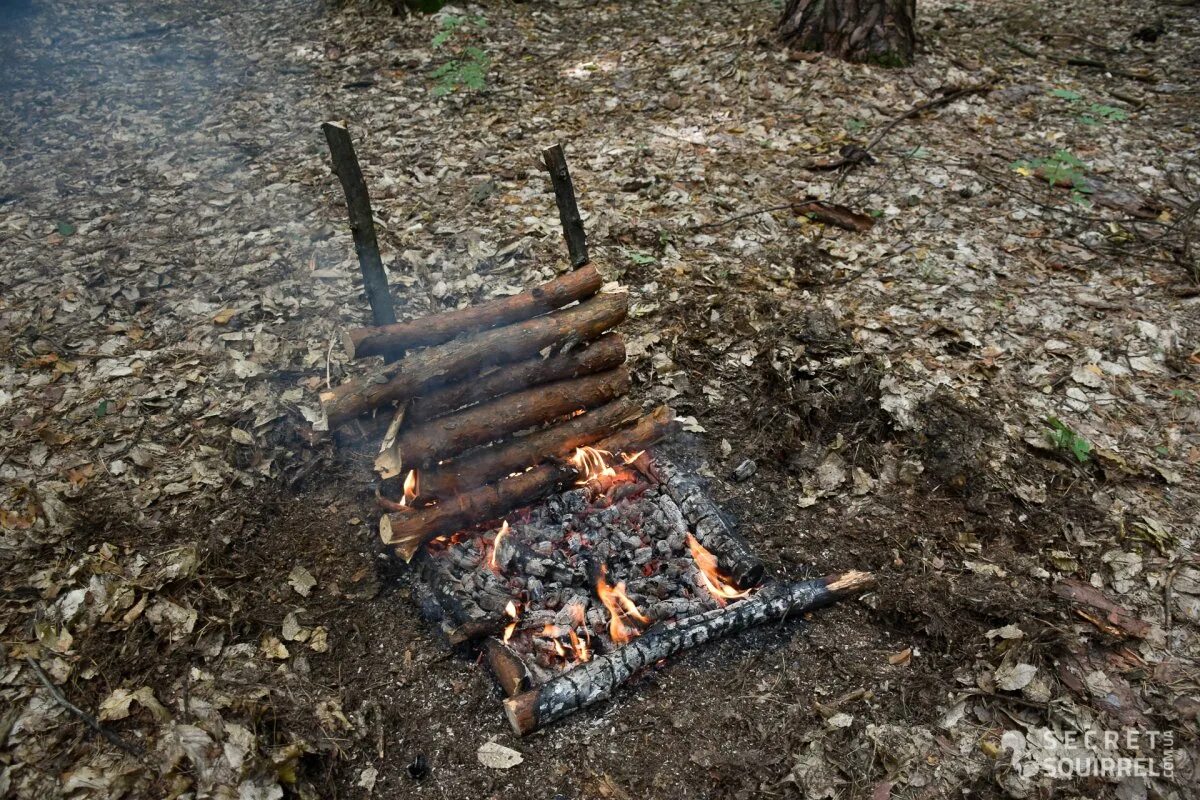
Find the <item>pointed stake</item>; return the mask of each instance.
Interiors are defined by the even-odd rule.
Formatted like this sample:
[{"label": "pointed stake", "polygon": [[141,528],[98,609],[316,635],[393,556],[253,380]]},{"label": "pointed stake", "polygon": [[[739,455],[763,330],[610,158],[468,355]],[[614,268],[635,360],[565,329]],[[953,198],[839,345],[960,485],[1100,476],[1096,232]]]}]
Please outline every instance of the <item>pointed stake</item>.
[{"label": "pointed stake", "polygon": [[394,323],[396,319],[385,272],[382,263],[374,227],[369,194],[347,129],[340,123],[326,122],[322,126],[330,151],[334,170],[340,181],[345,194],[355,248],[364,282],[364,291],[372,311],[373,321],[376,326]]},{"label": "pointed stake", "polygon": [[544,161],[550,173],[560,218],[573,267],[578,268],[588,263],[589,259],[586,242],[586,236],[578,208],[562,144],[557,144],[543,151]]}]

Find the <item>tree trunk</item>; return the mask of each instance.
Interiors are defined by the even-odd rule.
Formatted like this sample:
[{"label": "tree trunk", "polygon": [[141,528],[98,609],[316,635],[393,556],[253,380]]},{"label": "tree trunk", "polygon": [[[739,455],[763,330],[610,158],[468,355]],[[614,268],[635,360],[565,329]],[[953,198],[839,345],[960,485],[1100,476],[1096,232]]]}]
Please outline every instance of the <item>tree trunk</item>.
[{"label": "tree trunk", "polygon": [[798,50],[821,51],[852,61],[877,64],[883,66],[904,66],[912,62],[915,44],[915,0],[788,0],[778,27],[780,35],[788,45]]}]

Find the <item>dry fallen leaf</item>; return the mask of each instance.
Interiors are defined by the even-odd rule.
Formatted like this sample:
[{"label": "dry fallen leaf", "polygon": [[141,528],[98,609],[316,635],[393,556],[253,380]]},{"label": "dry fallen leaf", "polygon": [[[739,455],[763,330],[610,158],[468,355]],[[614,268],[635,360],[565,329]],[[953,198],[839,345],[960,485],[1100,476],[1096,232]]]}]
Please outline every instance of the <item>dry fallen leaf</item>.
[{"label": "dry fallen leaf", "polygon": [[494,742],[490,741],[481,745],[477,752],[477,758],[483,766],[493,769],[509,769],[523,762],[523,755],[517,751]]}]

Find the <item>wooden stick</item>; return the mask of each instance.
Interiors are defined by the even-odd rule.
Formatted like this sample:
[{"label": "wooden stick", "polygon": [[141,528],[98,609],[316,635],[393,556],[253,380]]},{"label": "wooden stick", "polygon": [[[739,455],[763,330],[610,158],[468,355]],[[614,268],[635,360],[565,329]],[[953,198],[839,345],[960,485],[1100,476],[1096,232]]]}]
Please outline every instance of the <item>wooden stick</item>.
[{"label": "wooden stick", "polygon": [[420,472],[420,498],[444,498],[473,489],[538,463],[549,456],[566,457],[576,448],[593,443],[635,419],[640,412],[639,405],[627,398],[619,398],[597,408],[548,428],[516,438],[504,443],[479,450],[431,470]]},{"label": "wooden stick", "polygon": [[622,293],[598,295],[578,305],[498,329],[486,331],[413,354],[401,361],[382,366],[369,375],[347,382],[321,395],[322,405],[331,428],[387,402],[408,400],[420,393],[479,372],[487,367],[528,358],[552,344],[589,341],[621,322],[628,312],[628,296]]},{"label": "wooden stick", "polygon": [[116,747],[136,757],[140,757],[145,753],[141,747],[127,742],[117,734],[104,726],[94,717],[68,700],[64,694],[54,685],[39,664],[31,656],[26,656],[25,660],[54,701],[63,708],[77,717],[89,728],[99,734]]},{"label": "wooden stick", "polygon": [[580,665],[532,690],[506,700],[505,708],[511,726],[518,735],[526,735],[572,713],[611,697],[622,684],[639,671],[685,649],[732,634],[769,621],[793,617],[829,604],[840,598],[869,588],[875,582],[869,573],[850,572],[840,575],[792,583],[772,582],[745,599],[728,606],[655,627],[625,646]]},{"label": "wooden stick", "polygon": [[342,123],[326,122],[322,126],[329,148],[334,170],[344,190],[355,248],[363,278],[365,291],[375,325],[386,325],[395,322],[395,313],[379,251],[368,190],[359,165],[349,133]]},{"label": "wooden stick", "polygon": [[[396,554],[409,562],[422,545],[436,537],[491,520],[539,498],[560,484],[575,478],[577,472],[571,465],[563,463],[544,463],[523,473],[457,496],[433,506],[412,511],[386,514],[380,519],[380,535],[385,545],[393,545]],[[672,431],[674,427],[673,413],[664,405],[641,420],[631,428],[620,431],[602,440],[597,446],[611,452],[643,449]]]},{"label": "wooden stick", "polygon": [[572,265],[577,269],[588,263],[589,259],[586,242],[586,236],[578,208],[571,178],[562,145],[557,144],[543,151],[543,158],[550,173],[561,223],[567,244]]},{"label": "wooden stick", "polygon": [[663,487],[679,507],[690,525],[697,540],[717,557],[719,568],[728,575],[738,588],[749,588],[761,583],[765,566],[747,542],[726,521],[721,511],[690,475],[685,474],[680,468],[658,453],[651,458],[638,460],[637,467]]},{"label": "wooden stick", "polygon": [[[474,447],[499,439],[512,433],[559,419],[580,410],[595,408],[628,393],[631,384],[628,370],[623,366],[616,369],[579,378],[558,381],[500,397],[453,414],[438,418],[401,432],[392,447],[380,454],[375,466],[387,479],[410,469],[425,469]],[[536,461],[526,461],[524,467]]]},{"label": "wooden stick", "polygon": [[611,333],[603,336],[585,348],[578,348],[546,358],[537,358],[498,368],[485,376],[460,382],[414,399],[407,411],[407,419],[410,424],[427,420],[483,400],[508,394],[514,391],[558,380],[578,377],[615,368],[624,362],[626,355],[624,341],[618,333]]},{"label": "wooden stick", "polygon": [[473,333],[498,327],[534,317],[596,294],[602,285],[601,275],[592,267],[563,275],[523,293],[412,320],[374,327],[353,328],[344,333],[344,343],[352,359],[383,355],[394,357],[413,347],[438,345],[464,333]]}]

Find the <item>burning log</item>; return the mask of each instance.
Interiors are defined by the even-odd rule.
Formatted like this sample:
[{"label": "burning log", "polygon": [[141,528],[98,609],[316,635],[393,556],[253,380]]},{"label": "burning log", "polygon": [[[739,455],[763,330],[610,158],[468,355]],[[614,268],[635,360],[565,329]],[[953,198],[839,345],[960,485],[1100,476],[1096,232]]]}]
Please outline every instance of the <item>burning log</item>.
[{"label": "burning log", "polygon": [[[696,539],[707,549],[717,555],[719,567],[729,575],[736,586],[743,589],[757,585],[762,579],[764,566],[747,542],[727,523],[720,510],[695,481],[687,476],[675,465],[659,455],[651,461],[647,459],[639,460],[638,466],[653,480],[661,484],[678,506],[694,531]],[[645,467],[640,467],[643,461],[651,462]]]},{"label": "burning log", "polygon": [[[574,479],[578,473],[572,465],[561,463],[544,463],[523,473],[457,496],[429,508],[383,515],[380,522],[380,534],[385,544],[394,545],[396,553],[407,561],[411,560],[422,544],[439,535],[453,532],[486,520],[494,519],[513,509],[532,502],[559,484]],[[652,414],[644,417],[634,426],[617,432],[601,441],[598,446],[612,452],[642,449],[673,430],[673,416],[668,408],[661,407]]]},{"label": "burning log", "polygon": [[622,321],[628,312],[628,298],[624,293],[599,295],[576,306],[430,348],[378,369],[373,374],[349,381],[321,395],[322,406],[331,428],[387,402],[407,400],[434,386],[469,377],[488,367],[529,358],[547,346],[578,341],[590,341]]},{"label": "burning log", "polygon": [[[471,448],[498,439],[511,433],[558,419],[579,410],[595,408],[626,394],[630,388],[630,376],[625,366],[603,373],[551,383],[504,396],[457,413],[435,419],[401,433],[391,448],[380,455],[375,465],[387,477],[396,476],[403,469],[423,469],[436,465],[439,460],[455,456]],[[522,466],[535,462],[526,460]]]},{"label": "burning log", "polygon": [[345,346],[352,359],[374,356],[397,356],[410,348],[444,343],[463,333],[474,333],[529,319],[597,294],[602,284],[602,279],[594,267],[589,266],[563,275],[523,293],[408,321],[370,327],[353,328],[345,332]]},{"label": "burning log", "polygon": [[615,368],[624,363],[626,357],[624,340],[616,333],[603,336],[585,348],[556,354],[547,358],[538,358],[499,368],[475,380],[466,380],[414,399],[407,412],[407,419],[412,423],[424,421],[468,405],[530,387],[568,378],[579,377]]},{"label": "burning log", "polygon": [[653,628],[623,647],[578,666],[536,688],[505,700],[505,706],[510,725],[517,734],[525,735],[577,711],[611,697],[618,688],[640,670],[685,649],[738,632],[763,623],[805,613],[871,587],[874,580],[869,573],[850,572],[839,575],[792,583],[774,582],[766,585],[752,596],[735,604]]},{"label": "burning log", "polygon": [[546,429],[528,434],[504,443],[466,454],[463,458],[421,473],[421,497],[444,498],[456,493],[482,486],[506,475],[521,471],[549,456],[565,457],[577,447],[591,444],[636,418],[640,410],[635,402],[626,398],[620,398]]}]

